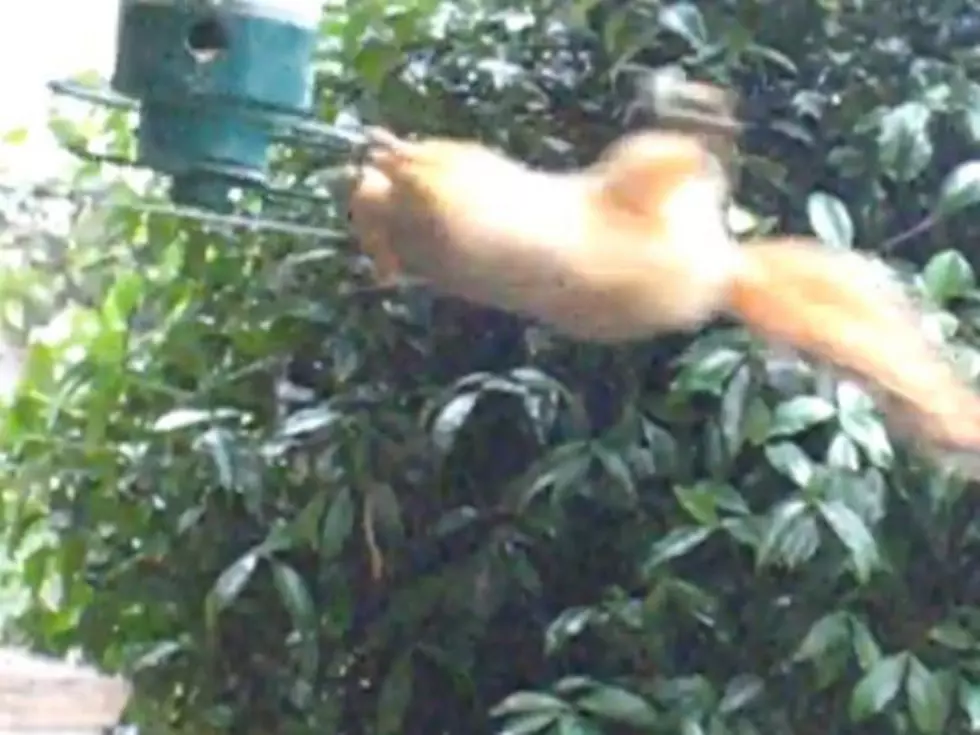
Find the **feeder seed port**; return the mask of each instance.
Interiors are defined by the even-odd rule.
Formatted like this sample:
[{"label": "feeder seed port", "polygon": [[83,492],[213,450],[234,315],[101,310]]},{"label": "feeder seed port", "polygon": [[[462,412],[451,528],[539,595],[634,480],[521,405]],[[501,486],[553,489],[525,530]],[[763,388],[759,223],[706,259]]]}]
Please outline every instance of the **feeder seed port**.
[{"label": "feeder seed port", "polygon": [[217,13],[209,13],[192,24],[186,36],[185,43],[188,52],[197,62],[202,64],[211,62],[220,54],[228,49],[230,44],[230,35],[226,26]]}]

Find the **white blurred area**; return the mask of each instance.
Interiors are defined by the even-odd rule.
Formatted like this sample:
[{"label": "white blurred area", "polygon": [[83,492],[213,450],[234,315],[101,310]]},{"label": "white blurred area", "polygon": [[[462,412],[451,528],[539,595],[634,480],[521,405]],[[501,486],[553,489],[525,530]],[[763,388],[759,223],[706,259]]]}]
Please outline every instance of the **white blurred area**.
[{"label": "white blurred area", "polygon": [[28,131],[27,142],[14,146],[0,145],[0,180],[34,180],[55,177],[65,164],[66,154],[58,149],[45,128],[51,97],[46,85],[49,80],[74,75],[89,69],[107,77],[111,72],[115,41],[117,0],[87,0],[83,2],[60,0],[27,0],[27,2],[0,2],[0,109],[0,141],[9,130],[23,128]]},{"label": "white blurred area", "polygon": [[[24,2],[0,2],[0,161],[0,198],[3,194],[2,187],[16,187],[57,178],[68,170],[71,160],[67,153],[59,149],[46,126],[53,99],[47,87],[48,80],[94,71],[105,78],[110,74],[114,54],[117,0],[28,0]],[[8,344],[0,334],[0,401],[6,399],[15,389],[23,364],[23,351]],[[18,260],[18,252],[0,253],[0,259],[8,268]],[[26,132],[26,138],[9,145],[4,140],[13,131]],[[67,105],[59,101],[59,109],[85,109],[77,103]],[[8,227],[43,225],[8,221]]]}]

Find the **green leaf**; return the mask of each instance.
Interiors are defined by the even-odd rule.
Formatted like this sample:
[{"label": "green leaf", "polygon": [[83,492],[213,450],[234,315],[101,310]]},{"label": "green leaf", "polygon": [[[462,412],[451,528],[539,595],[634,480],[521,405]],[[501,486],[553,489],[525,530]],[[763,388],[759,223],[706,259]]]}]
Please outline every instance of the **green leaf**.
[{"label": "green leaf", "polygon": [[602,731],[593,723],[586,719],[572,714],[566,714],[559,717],[557,731],[556,735],[603,735]]},{"label": "green leaf", "polygon": [[167,433],[184,429],[203,424],[208,424],[225,419],[237,417],[240,413],[232,409],[221,409],[211,410],[188,408],[179,408],[171,411],[158,418],[152,426],[152,432]]},{"label": "green leaf", "polygon": [[813,476],[814,469],[813,462],[801,448],[795,444],[787,442],[782,442],[765,446],[765,455],[771,466],[781,474],[792,480],[797,487],[804,488],[809,484]]},{"label": "green leaf", "polygon": [[251,578],[261,558],[258,552],[250,550],[226,568],[217,579],[205,600],[205,617],[209,628],[213,628],[217,624],[218,615],[236,600]]},{"label": "green leaf", "polygon": [[334,498],[324,520],[320,544],[320,553],[323,559],[328,560],[337,556],[343,549],[353,529],[355,516],[355,511],[352,493],[350,487],[342,487]]},{"label": "green leaf", "polygon": [[968,651],[977,648],[977,641],[969,631],[954,621],[947,621],[934,626],[929,633],[929,639],[947,648],[957,651]]},{"label": "green leaf", "polygon": [[850,470],[858,470],[860,467],[860,456],[858,448],[855,442],[848,436],[842,432],[838,432],[834,436],[830,443],[827,453],[826,462],[829,466],[839,468]]},{"label": "green leaf", "polygon": [[856,410],[852,411],[840,410],[838,416],[842,431],[865,451],[869,460],[877,467],[886,468],[890,467],[894,459],[894,452],[886,430],[880,419],[874,414],[869,411]]},{"label": "green leaf", "polygon": [[769,430],[769,437],[776,437],[792,435],[805,431],[818,424],[826,421],[836,414],[836,408],[832,403],[819,396],[797,396],[780,404],[776,409],[773,420]]},{"label": "green leaf", "polygon": [[757,552],[757,566],[762,567],[777,559],[792,568],[810,559],[819,547],[819,532],[816,522],[807,512],[809,507],[805,501],[795,498],[780,503],[773,512],[761,544]]},{"label": "green leaf", "polygon": [[706,485],[702,483],[692,487],[677,485],[674,489],[674,493],[682,507],[700,524],[704,526],[715,526],[718,522],[717,508],[714,496]]},{"label": "green leaf", "polygon": [[881,561],[876,541],[861,517],[840,500],[820,501],[818,506],[822,516],[850,553],[858,580],[867,584],[874,569]]},{"label": "green leaf", "polygon": [[508,696],[501,702],[491,709],[490,714],[493,718],[521,714],[562,711],[567,710],[568,706],[565,701],[550,694],[531,691],[518,691]]},{"label": "green leaf", "polygon": [[850,637],[850,629],[848,623],[848,614],[842,611],[836,611],[821,618],[810,628],[793,657],[795,661],[803,661],[823,657],[828,651],[838,649],[848,644]]},{"label": "green leaf", "polygon": [[500,735],[531,735],[551,727],[555,722],[558,717],[558,713],[549,713],[547,714],[533,714],[520,716],[516,717],[509,721],[505,727],[500,730]]},{"label": "green leaf", "polygon": [[291,615],[295,628],[303,637],[305,644],[311,645],[316,636],[317,622],[317,617],[315,605],[305,582],[299,573],[290,565],[279,562],[274,562],[272,568],[274,583],[284,605]]},{"label": "green leaf", "polygon": [[599,685],[576,700],[575,704],[581,710],[594,715],[635,728],[652,728],[660,725],[660,719],[655,709],[643,698],[626,690],[616,687]]},{"label": "green leaf", "polygon": [[678,35],[690,44],[693,49],[700,50],[708,43],[707,29],[702,15],[699,9],[695,4],[687,2],[678,2],[661,7],[658,17],[658,23],[662,28]]},{"label": "green leaf", "polygon": [[685,393],[707,392],[713,395],[720,396],[732,374],[742,362],[744,358],[742,354],[734,350],[726,348],[719,348],[711,351],[703,357],[685,366],[675,382],[674,388]]},{"label": "green leaf", "polygon": [[974,683],[961,678],[958,691],[960,705],[964,711],[969,722],[969,731],[974,732],[980,730],[980,687]]},{"label": "green leaf", "polygon": [[722,714],[730,714],[743,709],[762,695],[765,689],[764,681],[756,675],[745,674],[734,677],[727,685],[721,701],[718,706],[718,711]]},{"label": "green leaf", "polygon": [[283,437],[294,437],[315,432],[329,427],[335,423],[341,418],[341,414],[328,405],[323,404],[301,409],[289,415],[285,420],[279,430],[279,435]]},{"label": "green leaf", "polygon": [[980,203],[980,160],[971,160],[959,164],[943,181],[935,209],[936,215],[945,216],[954,214]]},{"label": "green leaf", "polygon": [[825,192],[818,191],[811,193],[807,200],[807,212],[810,225],[814,232],[826,245],[837,248],[848,249],[854,246],[854,226],[846,206],[841,200],[834,196]]},{"label": "green leaf", "polygon": [[898,105],[887,112],[880,120],[878,137],[879,161],[884,173],[897,182],[908,183],[920,176],[932,160],[933,152],[933,145],[929,135],[929,124],[933,113],[923,102],[911,101]]},{"label": "green leaf", "polygon": [[850,716],[855,722],[860,722],[875,714],[879,713],[894,700],[901,686],[906,670],[909,654],[901,653],[881,659],[860,680],[853,691],[850,703]]},{"label": "green leaf", "polygon": [[925,667],[916,657],[910,656],[905,689],[909,703],[909,708],[912,718],[920,732],[930,735],[943,733],[951,706],[950,692],[945,691],[938,676]]},{"label": "green leaf", "polygon": [[867,671],[882,659],[882,653],[880,647],[865,622],[853,615],[849,615],[854,653],[862,670]]},{"label": "green leaf", "polygon": [[722,399],[720,418],[721,427],[730,456],[737,456],[741,449],[745,437],[742,430],[750,390],[752,386],[752,373],[749,365],[741,365],[729,381]]},{"label": "green leaf", "polygon": [[588,625],[598,617],[597,612],[590,607],[574,607],[565,610],[556,618],[552,622],[545,631],[545,651],[550,655],[562,650],[566,642],[582,633]]},{"label": "green leaf", "polygon": [[398,735],[404,731],[403,719],[412,700],[413,680],[414,674],[412,650],[410,649],[398,657],[387,673],[377,699],[377,723],[376,732],[380,735]]},{"label": "green leaf", "polygon": [[926,291],[932,300],[938,305],[943,306],[951,299],[963,297],[976,288],[976,278],[973,268],[963,254],[955,250],[948,249],[939,252],[932,256],[923,270],[922,276]]},{"label": "green leaf", "polygon": [[644,571],[648,576],[659,566],[672,559],[685,555],[709,538],[714,531],[712,527],[699,526],[693,527],[688,526],[673,529],[654,545],[644,564]]}]

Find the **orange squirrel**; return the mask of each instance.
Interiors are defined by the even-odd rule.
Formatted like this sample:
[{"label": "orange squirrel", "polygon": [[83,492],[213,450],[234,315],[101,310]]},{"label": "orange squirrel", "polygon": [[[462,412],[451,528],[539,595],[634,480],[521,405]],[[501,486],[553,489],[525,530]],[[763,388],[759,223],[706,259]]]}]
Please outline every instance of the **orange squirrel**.
[{"label": "orange squirrel", "polygon": [[536,319],[573,338],[608,343],[647,338],[669,330],[694,330],[721,313],[735,316],[761,337],[828,362],[869,385],[901,428],[910,429],[936,450],[980,451],[980,399],[921,332],[919,312],[882,264],[857,253],[831,249],[808,237],[762,238],[739,246],[725,224],[729,177],[700,136],[683,132],[646,131],[625,135],[609,147],[596,163],[576,172],[537,171],[475,142],[445,139],[405,140],[384,129],[371,129],[371,144],[351,196],[350,221],[364,251],[372,257],[382,283],[415,278],[440,292]]}]

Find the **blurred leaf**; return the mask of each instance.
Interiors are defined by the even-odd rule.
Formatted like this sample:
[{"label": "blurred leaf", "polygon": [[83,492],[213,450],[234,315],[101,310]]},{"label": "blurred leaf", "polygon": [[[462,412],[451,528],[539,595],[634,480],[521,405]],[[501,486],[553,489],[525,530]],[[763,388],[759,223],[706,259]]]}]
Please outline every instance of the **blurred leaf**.
[{"label": "blurred leaf", "polygon": [[404,730],[404,719],[412,698],[414,672],[411,648],[396,658],[385,677],[378,696],[377,705],[377,735],[400,735]]},{"label": "blurred leaf", "polygon": [[718,711],[723,714],[730,714],[743,709],[763,695],[765,688],[764,682],[759,676],[744,674],[735,677],[727,685],[721,701],[718,706]]},{"label": "blurred leaf", "polygon": [[328,427],[338,421],[342,416],[326,403],[321,405],[304,408],[294,412],[286,418],[279,430],[279,435],[285,437],[292,437],[315,432]]},{"label": "blurred leaf", "polygon": [[875,466],[885,468],[890,466],[894,458],[893,450],[886,430],[881,420],[869,411],[857,410],[852,411],[842,410],[838,414],[842,431],[857,444],[863,448],[869,459]]},{"label": "blurred leaf", "polygon": [[797,396],[783,402],[777,407],[768,433],[770,437],[776,437],[792,435],[805,431],[815,425],[826,421],[835,415],[836,411],[835,407],[827,400],[818,396]]},{"label": "blurred leaf", "polygon": [[530,691],[519,691],[508,696],[501,702],[491,709],[490,713],[492,717],[499,717],[520,714],[560,711],[568,709],[568,705],[561,699],[549,694]]},{"label": "blurred leaf", "polygon": [[980,161],[972,160],[961,163],[951,172],[947,175],[942,184],[935,210],[938,215],[945,216],[954,214],[980,203]]},{"label": "blurred leaf", "polygon": [[233,418],[239,415],[237,411],[230,409],[222,409],[210,410],[187,408],[173,410],[158,418],[153,425],[153,432],[167,433],[197,426],[202,424],[216,422],[224,419]]},{"label": "blurred leaf", "polygon": [[976,278],[972,267],[962,253],[954,250],[944,250],[933,255],[923,269],[922,276],[927,293],[937,305],[943,306],[951,299],[963,297],[976,288]]},{"label": "blurred leaf", "polygon": [[349,487],[343,487],[338,492],[331,503],[324,520],[321,536],[320,547],[321,557],[326,560],[333,559],[342,551],[354,527],[355,511],[352,492]]},{"label": "blurred leaf", "polygon": [[850,631],[847,614],[841,611],[835,611],[820,618],[810,629],[794,655],[794,660],[803,661],[824,656],[828,650],[839,648],[848,644],[850,637]]},{"label": "blurred leaf", "polygon": [[658,15],[658,22],[661,27],[679,36],[689,43],[694,49],[702,49],[708,42],[707,31],[703,17],[699,9],[695,4],[687,2],[677,2],[661,7]]},{"label": "blurred leaf", "polygon": [[806,561],[813,556],[819,546],[819,532],[815,521],[808,513],[809,506],[801,499],[790,499],[779,504],[773,512],[761,545],[757,551],[757,566],[763,567],[777,560],[792,568]]},{"label": "blurred leaf", "polygon": [[968,651],[978,647],[978,643],[968,630],[952,620],[937,624],[929,632],[929,639],[951,650]]},{"label": "blurred leaf", "polygon": [[643,698],[626,690],[616,687],[604,685],[598,685],[575,700],[575,704],[579,709],[602,718],[631,727],[643,729],[657,727],[660,723],[660,719],[655,709]]},{"label": "blurred leaf", "polygon": [[303,636],[303,646],[311,645],[315,639],[317,623],[316,609],[312,598],[306,584],[300,575],[292,566],[279,562],[274,562],[272,566],[273,577],[277,590],[284,605],[291,615],[296,630]]},{"label": "blurred leaf", "polygon": [[774,444],[767,445],[765,449],[765,455],[771,466],[781,474],[792,480],[797,487],[803,488],[809,484],[814,472],[813,462],[800,447],[787,441]]},{"label": "blurred leaf", "polygon": [[584,607],[575,607],[563,611],[548,627],[545,633],[545,651],[550,655],[564,648],[566,642],[582,633],[585,629],[596,617],[596,613],[592,608]]},{"label": "blurred leaf", "polygon": [[920,102],[910,101],[901,104],[887,111],[880,121],[878,141],[880,163],[885,173],[895,180],[902,183],[911,182],[921,174],[931,161],[933,153],[933,146],[929,133],[929,124],[933,113],[926,105]]},{"label": "blurred leaf", "polygon": [[508,721],[507,725],[499,731],[500,735],[531,735],[551,727],[555,723],[558,716],[557,712],[555,713],[522,715],[515,717]]},{"label": "blurred leaf", "polygon": [[908,662],[908,670],[906,682],[906,690],[909,701],[909,709],[913,720],[920,731],[929,735],[943,733],[951,706],[950,692],[944,691],[939,679],[934,673],[930,671],[914,656],[910,656]]},{"label": "blurred leaf", "polygon": [[882,711],[897,695],[906,671],[909,655],[902,653],[886,657],[877,662],[861,679],[853,691],[850,703],[850,715],[853,720],[859,722]]},{"label": "blurred leaf", "polygon": [[867,671],[882,659],[882,653],[879,646],[867,625],[863,620],[850,616],[851,633],[854,651],[862,670]]},{"label": "blurred leaf", "polygon": [[685,555],[709,538],[715,529],[711,527],[697,526],[699,527],[680,527],[672,529],[668,534],[655,543],[644,564],[645,574],[649,575],[658,567],[670,560]]},{"label": "blurred leaf", "polygon": [[841,501],[821,501],[818,506],[825,520],[849,551],[858,580],[863,583],[867,583],[875,567],[879,566],[880,560],[877,543],[861,517]]},{"label": "blurred leaf", "polygon": [[810,225],[816,235],[828,246],[839,248],[852,248],[854,243],[854,226],[845,204],[837,198],[825,192],[818,191],[811,193],[807,200],[807,213]]},{"label": "blurred leaf", "polygon": [[257,567],[261,557],[255,550],[247,552],[226,568],[214,583],[205,600],[205,617],[209,628],[214,628],[217,622],[219,614],[234,602],[248,583]]},{"label": "blurred leaf", "polygon": [[977,685],[965,679],[961,679],[959,685],[958,691],[960,704],[967,717],[969,724],[969,728],[971,732],[980,730],[980,686]]},{"label": "blurred leaf", "polygon": [[705,392],[720,396],[730,377],[743,360],[743,355],[732,349],[720,348],[711,351],[706,355],[684,367],[677,379],[674,388],[686,393]]}]

